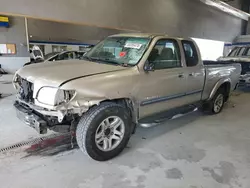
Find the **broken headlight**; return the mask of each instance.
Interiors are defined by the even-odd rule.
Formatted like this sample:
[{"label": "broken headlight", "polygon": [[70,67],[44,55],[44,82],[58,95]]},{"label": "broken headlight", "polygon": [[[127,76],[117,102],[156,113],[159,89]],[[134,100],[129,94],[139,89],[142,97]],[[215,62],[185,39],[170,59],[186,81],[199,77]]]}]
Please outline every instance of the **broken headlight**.
[{"label": "broken headlight", "polygon": [[58,88],[48,87],[44,87],[39,90],[37,97],[38,102],[48,105],[55,106],[65,103],[69,102],[74,96],[75,95],[75,91],[73,90],[62,90]]}]

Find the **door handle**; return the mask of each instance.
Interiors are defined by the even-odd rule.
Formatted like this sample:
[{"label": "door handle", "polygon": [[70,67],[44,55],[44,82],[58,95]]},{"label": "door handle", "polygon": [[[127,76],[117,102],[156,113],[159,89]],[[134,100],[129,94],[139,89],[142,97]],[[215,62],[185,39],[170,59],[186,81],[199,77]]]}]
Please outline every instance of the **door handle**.
[{"label": "door handle", "polygon": [[189,73],[189,76],[194,76],[194,73]]}]

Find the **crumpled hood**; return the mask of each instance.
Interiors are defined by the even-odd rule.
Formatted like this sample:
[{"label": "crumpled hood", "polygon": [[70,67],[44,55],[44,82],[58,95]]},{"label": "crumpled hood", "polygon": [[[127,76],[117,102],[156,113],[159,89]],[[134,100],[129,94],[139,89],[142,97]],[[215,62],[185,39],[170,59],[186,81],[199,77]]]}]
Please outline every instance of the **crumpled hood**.
[{"label": "crumpled hood", "polygon": [[87,76],[92,76],[94,75],[126,69],[126,67],[111,65],[92,62],[81,60],[70,60],[66,61],[62,61],[50,62],[34,64],[27,66],[26,66],[21,69],[17,71],[17,74],[23,78],[33,83],[39,82],[41,84],[45,84],[43,85],[54,87],[58,87],[62,84],[72,79],[75,79]]}]

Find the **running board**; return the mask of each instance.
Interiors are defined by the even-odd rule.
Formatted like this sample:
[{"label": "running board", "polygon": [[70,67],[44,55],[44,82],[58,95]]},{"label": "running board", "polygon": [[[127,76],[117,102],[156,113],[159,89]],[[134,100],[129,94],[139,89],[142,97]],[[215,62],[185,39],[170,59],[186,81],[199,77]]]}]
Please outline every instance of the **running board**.
[{"label": "running board", "polygon": [[[174,114],[174,115],[169,116],[168,112],[165,116],[166,117],[156,118],[154,119],[151,117],[152,118],[148,118],[141,121],[139,121],[139,126],[146,128],[148,128],[156,126],[161,124],[167,121],[179,118],[192,113],[196,111],[198,111],[198,107],[193,107],[191,110],[189,107],[189,110],[184,110],[184,112]],[[150,121],[149,119],[150,119],[152,120]],[[148,119],[149,121],[146,120]]]}]

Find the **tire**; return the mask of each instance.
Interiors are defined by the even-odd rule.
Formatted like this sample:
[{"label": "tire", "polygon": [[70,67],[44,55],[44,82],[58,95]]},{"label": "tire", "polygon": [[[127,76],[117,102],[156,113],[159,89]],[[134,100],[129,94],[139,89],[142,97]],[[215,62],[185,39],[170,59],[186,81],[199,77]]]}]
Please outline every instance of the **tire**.
[{"label": "tire", "polygon": [[[78,145],[83,153],[87,155],[93,159],[99,161],[105,161],[113,158],[120,154],[126,146],[129,140],[131,133],[131,124],[132,124],[130,115],[126,108],[121,105],[115,103],[109,102],[105,102],[93,107],[86,112],[81,118],[77,126],[76,133],[76,137]],[[97,135],[99,135],[98,131],[102,126],[106,127],[104,120],[112,120],[113,117],[124,123],[121,123],[121,127],[123,127],[123,134],[122,139],[114,140],[120,143],[116,147],[107,151],[105,149],[107,148],[104,145],[104,140],[98,145],[96,139]],[[102,138],[106,139],[107,128],[105,131],[101,131],[101,134],[103,134]],[[111,139],[111,145],[115,141]],[[112,123],[109,124],[111,128]],[[110,143],[107,144],[110,146]]]},{"label": "tire", "polygon": [[221,87],[221,89],[218,89],[218,90],[212,99],[212,100],[208,102],[209,103],[205,105],[205,111],[209,112],[211,114],[218,114],[223,110],[225,101],[226,101],[226,96],[225,89],[224,91]]}]

